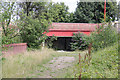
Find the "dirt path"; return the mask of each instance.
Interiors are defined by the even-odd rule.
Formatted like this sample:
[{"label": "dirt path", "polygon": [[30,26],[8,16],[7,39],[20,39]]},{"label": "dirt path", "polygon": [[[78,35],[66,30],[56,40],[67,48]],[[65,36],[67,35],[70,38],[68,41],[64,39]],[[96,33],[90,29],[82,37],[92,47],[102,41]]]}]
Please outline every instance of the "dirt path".
[{"label": "dirt path", "polygon": [[[62,56],[60,57],[54,57],[53,60],[49,61],[48,63],[43,65],[44,67],[48,69],[48,70],[43,71],[45,72],[40,72],[44,74],[44,75],[38,77],[41,78],[50,78],[63,76],[62,75],[65,69],[67,69],[67,68],[72,66],[74,64],[70,64],[75,61],[75,58],[73,57]],[[61,75],[61,73],[62,73],[62,74]]]},{"label": "dirt path", "polygon": [[36,71],[37,76],[35,77],[40,78],[62,78],[60,77],[65,76],[64,74],[72,73],[72,69],[70,73],[70,70],[69,73],[67,69],[73,66],[74,60],[75,62],[75,57],[65,56],[61,56],[59,57],[53,57],[53,59],[46,64],[43,64],[43,68],[39,69],[41,70]]},{"label": "dirt path", "polygon": [[72,69],[75,69],[75,65],[73,64],[76,64],[78,61],[78,56],[79,54],[75,52],[76,53],[67,52],[65,53],[57,53],[57,55],[53,56],[53,57],[50,61],[45,64],[42,65],[39,70],[35,71],[36,72],[32,74],[32,78],[71,78],[71,75],[74,75],[74,70]]}]

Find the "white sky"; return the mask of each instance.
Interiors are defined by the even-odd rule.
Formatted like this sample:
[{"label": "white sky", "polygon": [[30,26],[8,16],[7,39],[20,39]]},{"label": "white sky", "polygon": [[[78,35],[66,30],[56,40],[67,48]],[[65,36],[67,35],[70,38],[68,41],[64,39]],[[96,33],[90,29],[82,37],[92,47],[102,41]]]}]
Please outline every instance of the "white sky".
[{"label": "white sky", "polygon": [[80,1],[78,0],[51,0],[56,3],[57,2],[64,2],[66,6],[67,5],[69,8],[69,12],[74,12],[76,7],[77,7],[77,1]]},{"label": "white sky", "polygon": [[[77,1],[79,2],[79,0],[52,0],[52,1],[56,3],[57,2],[64,2],[66,6],[67,5],[69,8],[69,12],[74,12],[77,6]],[[120,0],[116,0],[118,3]]]}]

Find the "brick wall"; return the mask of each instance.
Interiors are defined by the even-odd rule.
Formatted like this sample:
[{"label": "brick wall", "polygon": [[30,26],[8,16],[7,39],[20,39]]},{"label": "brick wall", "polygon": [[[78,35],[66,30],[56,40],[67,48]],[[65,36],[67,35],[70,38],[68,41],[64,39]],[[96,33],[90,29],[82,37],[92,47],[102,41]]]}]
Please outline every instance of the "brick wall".
[{"label": "brick wall", "polygon": [[16,44],[15,42],[14,44],[4,45],[3,48],[4,46],[2,53],[5,54],[14,54],[21,53],[27,50],[27,43],[18,43]]}]

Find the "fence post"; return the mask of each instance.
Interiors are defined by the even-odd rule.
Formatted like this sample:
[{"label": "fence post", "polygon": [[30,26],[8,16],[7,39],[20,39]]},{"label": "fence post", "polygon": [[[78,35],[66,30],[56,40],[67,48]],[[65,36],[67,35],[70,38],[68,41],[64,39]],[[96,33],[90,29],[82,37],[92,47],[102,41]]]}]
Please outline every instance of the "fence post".
[{"label": "fence post", "polygon": [[80,63],[80,59],[81,57],[79,52],[79,54],[79,65]]},{"label": "fence post", "polygon": [[89,44],[88,53],[88,57],[90,63],[91,58],[91,54],[92,42]]},{"label": "fence post", "polygon": [[42,45],[42,49],[44,49],[45,43],[43,40]]},{"label": "fence post", "polygon": [[92,42],[89,44],[88,53],[90,57],[91,54]]},{"label": "fence post", "polygon": [[81,63],[81,57],[79,52],[79,59],[80,71],[79,80],[81,80],[81,74],[82,70]]}]

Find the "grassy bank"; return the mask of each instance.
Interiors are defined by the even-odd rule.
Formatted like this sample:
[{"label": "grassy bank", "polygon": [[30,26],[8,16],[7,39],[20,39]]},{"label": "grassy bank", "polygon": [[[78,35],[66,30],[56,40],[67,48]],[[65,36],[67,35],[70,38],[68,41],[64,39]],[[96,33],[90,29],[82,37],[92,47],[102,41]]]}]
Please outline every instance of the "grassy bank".
[{"label": "grassy bank", "polygon": [[[84,52],[77,51],[71,52],[58,52],[51,49],[43,49],[45,50],[28,51],[24,53],[15,55],[7,56],[4,60],[3,58],[3,63],[2,67],[3,71],[1,72],[3,72],[3,76],[1,77],[6,78],[37,78],[43,75],[45,75],[47,74],[43,71],[46,71],[51,72],[50,74],[53,75],[53,77],[54,78],[62,78],[60,77],[65,78],[70,78],[73,73],[74,75],[74,69],[72,69],[76,66],[72,66],[65,68],[62,69],[54,72],[54,73],[52,72],[50,71],[52,70],[48,68],[47,68],[44,66],[43,65],[48,63],[50,61],[54,59],[52,58],[65,57],[75,57],[75,61],[72,63],[69,64],[73,65],[78,63],[78,53],[83,53],[80,55],[84,55]],[[53,64],[55,63],[51,63],[49,64]],[[54,76],[53,74],[55,74]],[[72,77],[74,77],[73,75]]]},{"label": "grassy bank", "polygon": [[[114,44],[113,46],[108,47],[104,49],[99,50],[96,52],[92,53],[92,57],[89,67],[86,63],[82,62],[84,63],[81,63],[82,67],[82,78],[118,78],[118,63],[117,65],[118,61],[118,44]],[[78,71],[80,70],[79,65],[77,65],[77,66],[79,70]],[[78,76],[81,74],[79,73],[76,75]]]},{"label": "grassy bank", "polygon": [[[53,74],[58,74],[58,76],[52,76],[55,77],[62,78],[60,77],[67,78],[71,78],[78,77],[80,74],[80,68],[78,63],[79,61],[78,56],[79,52],[81,55],[81,59],[83,60],[85,55],[87,52],[88,51],[83,51],[65,52],[60,52],[54,51],[51,49],[46,49],[46,48],[43,50],[27,51],[27,52],[20,54],[9,56],[7,56],[4,60],[3,58],[3,63],[2,67],[3,78],[28,78],[26,77],[34,78],[32,77],[36,78],[40,76],[45,74],[40,72],[44,72],[46,70],[50,71],[51,70],[46,68],[42,65],[47,63],[51,60],[56,57],[61,57],[61,56],[65,57],[66,56],[71,57],[75,57],[75,59],[76,59],[74,63],[69,63],[71,64],[75,64],[75,65],[64,69],[60,69],[61,73],[60,74],[58,69],[58,72],[50,73]],[[114,44],[113,46],[108,47],[104,49],[102,49],[92,53],[92,57],[89,67],[85,62],[81,62],[82,68],[82,78],[117,78],[118,76],[118,44]]]},{"label": "grassy bank", "polygon": [[2,65],[2,77],[5,78],[18,78],[22,77],[22,78],[26,77],[31,73],[39,68],[40,68],[41,65],[45,63],[49,60],[50,60],[51,56],[51,54],[53,54],[56,52],[50,49],[44,48],[46,49],[42,50],[28,51],[20,54],[9,56],[8,56],[5,58],[3,58]]}]

